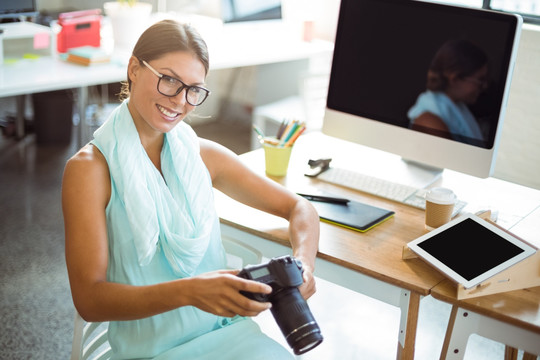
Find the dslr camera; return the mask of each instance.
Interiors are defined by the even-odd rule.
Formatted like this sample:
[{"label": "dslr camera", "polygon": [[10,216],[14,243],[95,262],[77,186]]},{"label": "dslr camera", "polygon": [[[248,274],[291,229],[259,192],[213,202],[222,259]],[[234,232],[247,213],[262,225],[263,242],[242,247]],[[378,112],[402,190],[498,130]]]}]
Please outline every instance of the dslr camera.
[{"label": "dslr camera", "polygon": [[242,269],[237,276],[270,285],[273,293],[268,294],[241,292],[245,297],[261,302],[268,302],[272,304],[271,311],[278,326],[296,355],[302,354],[312,349],[321,343],[323,339],[320,329],[309,308],[307,303],[301,295],[298,288],[303,282],[301,261],[287,255],[282,257],[272,258],[267,264],[249,265]]}]

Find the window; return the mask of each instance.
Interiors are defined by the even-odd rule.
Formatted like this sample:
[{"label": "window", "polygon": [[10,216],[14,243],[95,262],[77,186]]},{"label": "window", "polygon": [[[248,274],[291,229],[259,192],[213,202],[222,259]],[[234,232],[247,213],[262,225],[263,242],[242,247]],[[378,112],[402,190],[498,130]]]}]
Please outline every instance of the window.
[{"label": "window", "polygon": [[517,13],[523,16],[525,22],[540,24],[540,0],[431,0],[432,2],[449,3],[464,6],[475,7]]}]

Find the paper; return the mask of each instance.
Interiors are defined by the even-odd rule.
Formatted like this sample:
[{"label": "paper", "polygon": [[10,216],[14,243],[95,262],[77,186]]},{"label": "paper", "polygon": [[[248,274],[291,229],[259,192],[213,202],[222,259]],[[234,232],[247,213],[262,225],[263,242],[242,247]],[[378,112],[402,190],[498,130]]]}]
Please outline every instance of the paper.
[{"label": "paper", "polygon": [[34,35],[34,39],[33,44],[34,49],[45,49],[49,47],[50,45],[50,36],[48,32],[40,32],[42,33],[37,33]]}]

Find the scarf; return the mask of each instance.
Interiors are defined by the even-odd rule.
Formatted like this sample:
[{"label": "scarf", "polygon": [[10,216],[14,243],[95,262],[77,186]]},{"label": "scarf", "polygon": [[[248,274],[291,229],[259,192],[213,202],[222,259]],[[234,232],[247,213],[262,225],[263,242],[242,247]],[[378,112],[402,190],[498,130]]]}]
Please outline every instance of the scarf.
[{"label": "scarf", "polygon": [[163,176],[151,161],[142,145],[127,105],[129,98],[116,109],[102,126],[95,131],[93,143],[100,149],[108,163],[112,184],[124,204],[138,259],[139,266],[149,265],[159,245],[176,276],[185,277],[193,275],[208,248],[213,225],[217,216],[214,206],[212,187],[210,176],[200,156],[198,138],[190,126],[182,122],[165,135],[161,156],[161,164]]}]

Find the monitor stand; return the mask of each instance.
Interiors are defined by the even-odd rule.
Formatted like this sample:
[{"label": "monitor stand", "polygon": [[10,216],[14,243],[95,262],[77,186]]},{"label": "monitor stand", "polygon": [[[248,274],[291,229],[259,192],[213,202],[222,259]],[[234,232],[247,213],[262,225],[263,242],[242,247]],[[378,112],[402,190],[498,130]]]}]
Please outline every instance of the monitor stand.
[{"label": "monitor stand", "polygon": [[431,185],[441,177],[443,172],[443,169],[435,167],[411,160],[406,159],[402,158],[401,160],[405,165],[405,169],[401,170],[399,175],[402,176],[402,183],[418,188],[425,188]]}]

